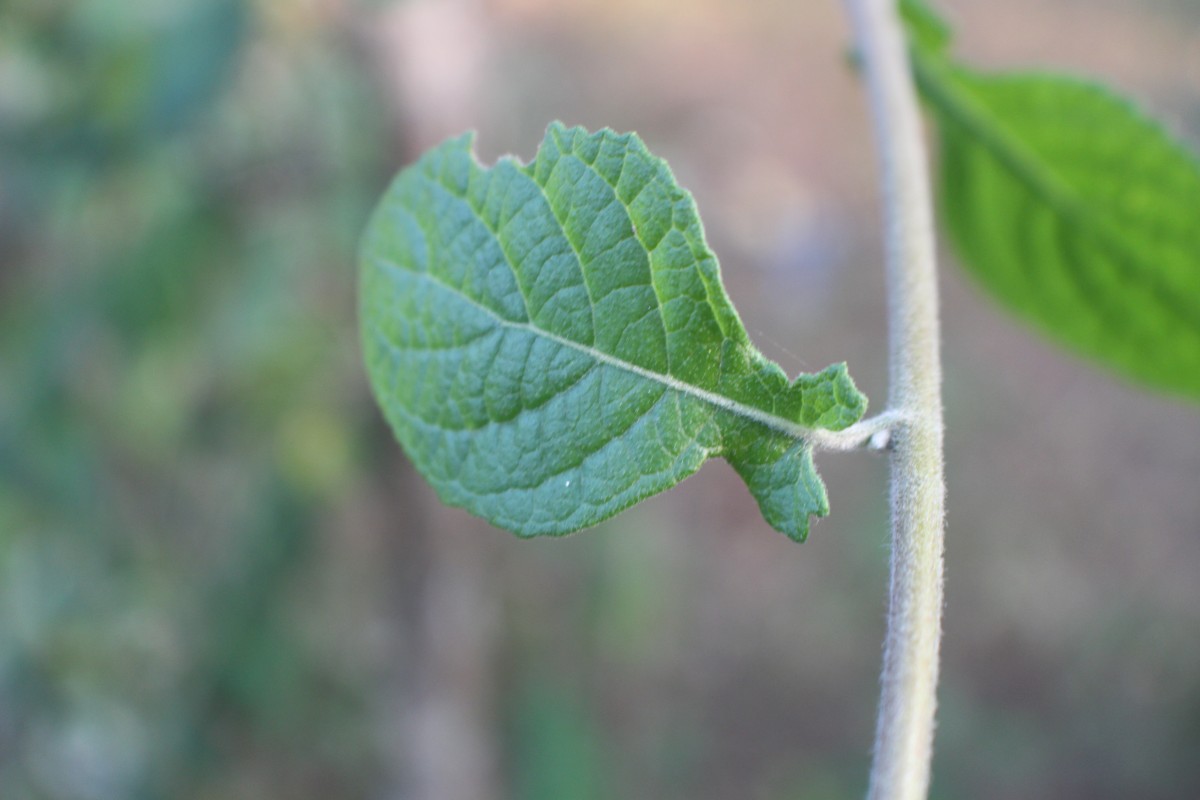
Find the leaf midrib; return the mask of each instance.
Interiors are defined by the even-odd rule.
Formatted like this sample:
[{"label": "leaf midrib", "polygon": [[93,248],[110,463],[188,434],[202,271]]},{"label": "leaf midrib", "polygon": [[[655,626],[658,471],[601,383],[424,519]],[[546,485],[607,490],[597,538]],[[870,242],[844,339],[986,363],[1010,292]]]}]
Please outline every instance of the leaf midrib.
[{"label": "leaf midrib", "polygon": [[811,442],[817,437],[815,430],[757,408],[683,381],[673,376],[654,371],[538,327],[530,322],[516,322],[507,319],[429,272],[409,270],[390,260],[378,257],[377,262],[384,269],[431,282],[492,319],[497,325],[543,337],[559,345],[579,352],[601,363],[657,383],[668,389],[691,396],[719,409],[759,424],[797,441]]}]

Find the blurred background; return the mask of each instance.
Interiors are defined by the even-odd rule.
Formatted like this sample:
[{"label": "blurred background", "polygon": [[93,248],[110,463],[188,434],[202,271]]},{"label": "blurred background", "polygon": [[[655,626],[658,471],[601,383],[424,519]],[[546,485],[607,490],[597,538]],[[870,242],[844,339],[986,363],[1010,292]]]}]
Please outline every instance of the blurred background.
[{"label": "blurred background", "polygon": [[[10,800],[403,798],[412,800],[855,799],[865,791],[886,588],[886,462],[865,453],[821,456],[834,512],[799,546],[767,528],[740,481],[722,462],[593,531],[560,540],[519,541],[435,500],[387,432],[365,386],[355,328],[355,243],[371,206],[397,169],[446,136],[476,127],[481,157],[531,156],[549,120],[638,131],[695,195],[731,294],[757,344],[791,373],[845,360],[878,411],[887,390],[875,164],[863,96],[847,61],[847,31],[838,2],[699,0],[7,0],[0,8],[0,797]],[[943,278],[949,477],[948,586],[934,798],[1200,798],[1200,408],[1133,388],[1045,343],[997,310],[948,259]],[[965,54],[978,65],[1055,67],[1103,78],[1139,98],[1187,142],[1200,144],[1200,6],[1191,0],[942,0]]]}]

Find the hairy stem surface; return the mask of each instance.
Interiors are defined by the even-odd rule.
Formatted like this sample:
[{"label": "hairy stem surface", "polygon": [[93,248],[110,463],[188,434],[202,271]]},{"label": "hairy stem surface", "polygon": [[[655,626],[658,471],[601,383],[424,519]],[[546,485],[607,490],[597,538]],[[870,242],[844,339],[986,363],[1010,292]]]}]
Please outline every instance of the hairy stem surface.
[{"label": "hairy stem surface", "polygon": [[892,544],[889,603],[881,680],[881,694],[868,796],[871,800],[917,800],[927,795],[935,714],[942,599],[944,493],[943,430],[935,253],[927,156],[922,139],[919,112],[895,0],[846,0],[864,66],[882,171],[889,320],[890,375],[889,406],[901,419],[893,431],[891,463],[891,510]]}]

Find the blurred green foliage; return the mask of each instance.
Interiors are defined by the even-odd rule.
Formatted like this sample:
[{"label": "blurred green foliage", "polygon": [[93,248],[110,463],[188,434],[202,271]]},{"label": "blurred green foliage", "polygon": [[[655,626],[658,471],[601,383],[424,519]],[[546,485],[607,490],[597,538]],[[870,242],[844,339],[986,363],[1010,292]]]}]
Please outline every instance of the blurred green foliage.
[{"label": "blurred green foliage", "polygon": [[0,40],[0,522],[0,796],[7,798],[297,797],[362,796],[372,774],[370,750],[328,738],[363,736],[362,691],[304,639],[304,604],[288,594],[312,554],[314,524],[321,504],[342,491],[364,460],[355,458],[369,416],[358,412],[350,257],[367,204],[379,188],[382,119],[340,30],[280,31],[242,0],[178,0],[166,3],[25,0],[6,4]]},{"label": "blurred green foliage", "polygon": [[948,55],[949,29],[917,0],[903,6],[909,25],[914,76],[939,131],[940,147],[939,205],[943,224],[963,265],[1002,303],[1051,337],[1141,383],[1200,400],[1200,248],[1200,230],[1194,210],[1200,205],[1200,158],[1154,119],[1106,84],[1049,72],[977,72]]}]

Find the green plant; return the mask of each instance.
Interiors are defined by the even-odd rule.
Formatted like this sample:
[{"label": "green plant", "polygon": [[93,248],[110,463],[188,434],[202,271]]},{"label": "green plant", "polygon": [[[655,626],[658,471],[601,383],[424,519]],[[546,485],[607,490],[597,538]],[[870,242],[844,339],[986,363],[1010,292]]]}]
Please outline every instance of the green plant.
[{"label": "green plant", "polygon": [[755,350],[723,290],[691,198],[636,136],[551,126],[534,161],[524,166],[508,158],[487,169],[473,160],[470,136],[448,141],[400,174],[373,217],[362,248],[361,318],[364,350],[376,396],[409,457],[444,498],[522,536],[564,534],[594,524],[689,476],[709,457],[722,456],[740,473],[771,526],[800,541],[829,505],[812,461],[815,449],[888,448],[892,470],[892,584],[871,797],[921,798],[928,783],[940,630],[943,495],[941,384],[931,196],[913,78],[933,113],[941,138],[940,196],[947,228],[965,264],[1003,301],[1063,342],[1141,381],[1195,398],[1200,395],[1200,205],[1200,171],[1196,159],[1126,103],[1094,85],[1046,75],[981,76],[950,58],[948,28],[919,2],[902,3],[908,41],[891,0],[850,0],[850,8],[877,129],[887,221],[891,386],[885,412],[862,421],[866,404],[841,364],[792,380]]}]

